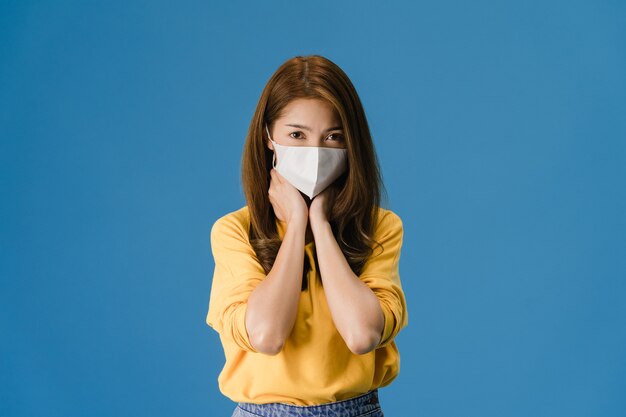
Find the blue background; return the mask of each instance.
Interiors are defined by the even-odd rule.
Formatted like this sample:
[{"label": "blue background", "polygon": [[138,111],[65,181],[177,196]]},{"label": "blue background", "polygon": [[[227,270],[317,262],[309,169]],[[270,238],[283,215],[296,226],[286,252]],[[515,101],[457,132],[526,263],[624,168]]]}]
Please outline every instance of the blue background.
[{"label": "blue background", "polygon": [[409,308],[409,324],[396,339],[402,356],[400,376],[380,393],[385,416],[622,416],[626,407],[626,220],[626,4],[620,1],[489,1],[387,2],[156,2],[2,2],[0,8],[0,174],[1,181],[0,406],[1,416],[229,416],[235,405],[218,391],[217,377],[225,359],[217,333],[205,324],[213,267],[209,238],[210,226],[219,217],[244,205],[239,176],[242,145],[255,107],[265,83],[280,64],[294,55],[321,54],[339,64],[353,81],[365,106],[389,194],[389,207],[403,218],[405,234],[400,270]]}]

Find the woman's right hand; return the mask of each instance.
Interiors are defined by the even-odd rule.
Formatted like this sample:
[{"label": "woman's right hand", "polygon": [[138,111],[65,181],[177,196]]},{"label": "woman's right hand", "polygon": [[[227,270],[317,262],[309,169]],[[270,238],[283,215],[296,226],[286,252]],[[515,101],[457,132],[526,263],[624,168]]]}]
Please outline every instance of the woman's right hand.
[{"label": "woman's right hand", "polygon": [[277,172],[275,168],[270,169],[270,185],[268,193],[270,201],[272,205],[277,218],[282,221],[286,221],[288,224],[294,221],[301,221],[306,225],[308,221],[308,208],[306,203],[299,190],[286,180],[281,174]]}]

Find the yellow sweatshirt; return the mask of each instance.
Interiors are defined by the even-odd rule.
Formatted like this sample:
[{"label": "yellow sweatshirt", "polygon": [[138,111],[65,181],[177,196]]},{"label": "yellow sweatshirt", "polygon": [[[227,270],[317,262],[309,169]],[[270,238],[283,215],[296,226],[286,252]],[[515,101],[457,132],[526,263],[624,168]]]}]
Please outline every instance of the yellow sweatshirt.
[{"label": "yellow sweatshirt", "polygon": [[[224,350],[225,364],[218,378],[220,392],[235,402],[267,403],[280,402],[296,405],[317,405],[351,398],[391,383],[400,371],[400,356],[394,338],[409,322],[405,297],[401,285],[398,268],[403,234],[402,220],[391,210],[380,208],[379,221],[373,237],[384,246],[384,251],[374,244],[374,251],[359,277],[380,300],[385,322],[381,341],[376,349],[360,356],[351,352],[335,326],[315,267],[313,241],[304,247],[313,269],[308,275],[309,283],[307,289],[301,292],[295,324],[281,351],[275,355],[264,354],[254,349],[249,340],[244,321],[249,295],[266,276],[248,239],[249,213],[247,205],[216,220],[211,229],[211,244],[215,265],[206,323],[218,332]],[[286,232],[286,223],[276,220],[277,228],[281,239]]]}]

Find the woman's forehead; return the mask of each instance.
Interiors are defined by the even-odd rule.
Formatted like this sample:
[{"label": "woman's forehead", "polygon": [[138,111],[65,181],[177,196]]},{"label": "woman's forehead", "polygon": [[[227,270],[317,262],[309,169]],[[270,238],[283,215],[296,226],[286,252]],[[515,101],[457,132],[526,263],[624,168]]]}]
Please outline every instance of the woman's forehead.
[{"label": "woman's forehead", "polygon": [[[281,124],[285,124],[289,123],[316,128],[317,127],[312,125],[325,125],[332,122],[334,126],[340,124],[340,120],[339,115],[335,108],[329,103],[318,99],[297,99],[288,104],[284,109],[281,115],[277,120]],[[325,128],[328,126],[316,126],[319,128]]]}]

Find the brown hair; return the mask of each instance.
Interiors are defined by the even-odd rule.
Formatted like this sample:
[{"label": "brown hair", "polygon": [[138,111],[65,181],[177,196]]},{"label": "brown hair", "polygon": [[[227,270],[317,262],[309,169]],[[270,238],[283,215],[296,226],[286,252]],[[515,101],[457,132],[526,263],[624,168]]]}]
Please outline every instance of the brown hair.
[{"label": "brown hair", "polygon": [[[292,100],[300,98],[313,98],[323,100],[332,105],[339,115],[342,122],[347,151],[348,167],[345,173],[330,185],[328,206],[330,210],[329,221],[335,237],[353,272],[358,276],[372,252],[373,232],[378,220],[378,209],[381,199],[381,191],[386,195],[376,155],[364,110],[356,90],[347,75],[335,63],[319,55],[296,56],[284,62],[270,78],[260,97],[248,131],[242,157],[242,184],[250,216],[249,240],[265,272],[270,273],[281,243],[276,225],[276,218],[268,195],[273,152],[266,145],[267,139],[264,127],[265,122],[271,130],[275,121],[280,118],[283,110]],[[306,274],[310,268],[308,257],[305,255],[302,289],[306,288]]]}]

